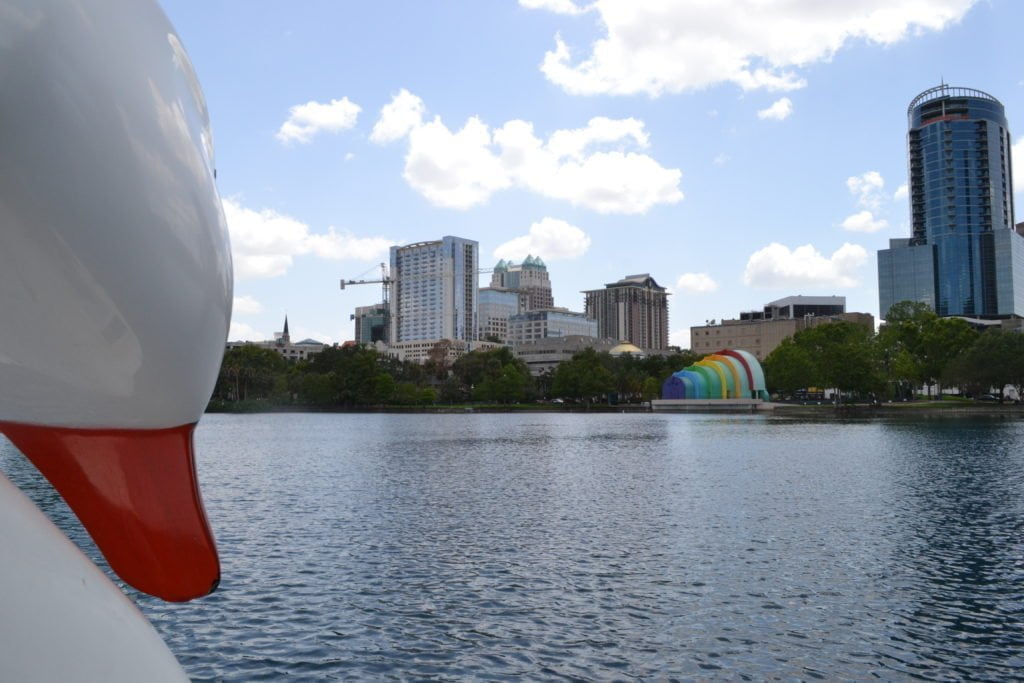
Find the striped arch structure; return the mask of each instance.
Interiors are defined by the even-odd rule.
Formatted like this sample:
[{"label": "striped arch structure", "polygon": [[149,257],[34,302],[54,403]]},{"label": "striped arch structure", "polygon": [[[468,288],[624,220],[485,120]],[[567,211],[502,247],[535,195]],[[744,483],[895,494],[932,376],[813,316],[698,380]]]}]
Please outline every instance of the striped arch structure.
[{"label": "striped arch structure", "polygon": [[662,399],[730,399],[735,398],[767,400],[769,398],[761,365],[753,355],[747,351],[726,349],[705,357],[696,363],[675,373],[664,382],[662,389]]}]

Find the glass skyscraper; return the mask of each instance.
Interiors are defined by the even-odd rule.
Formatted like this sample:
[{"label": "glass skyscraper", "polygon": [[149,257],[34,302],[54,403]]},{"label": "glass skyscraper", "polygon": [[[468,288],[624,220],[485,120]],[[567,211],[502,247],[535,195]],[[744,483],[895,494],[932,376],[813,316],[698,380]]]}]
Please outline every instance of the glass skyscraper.
[{"label": "glass skyscraper", "polygon": [[1003,105],[989,94],[973,89],[942,85],[915,96],[908,108],[908,144],[911,238],[891,239],[889,248],[878,253],[880,314],[883,319],[891,306],[906,299],[926,303],[941,316],[1000,318],[1024,315],[1024,240],[1015,230],[1011,157],[1011,140]]},{"label": "glass skyscraper", "polygon": [[390,271],[391,275],[389,343],[446,339],[470,342],[476,340],[478,304],[477,272],[479,247],[476,241],[446,235],[442,240],[390,247]]}]

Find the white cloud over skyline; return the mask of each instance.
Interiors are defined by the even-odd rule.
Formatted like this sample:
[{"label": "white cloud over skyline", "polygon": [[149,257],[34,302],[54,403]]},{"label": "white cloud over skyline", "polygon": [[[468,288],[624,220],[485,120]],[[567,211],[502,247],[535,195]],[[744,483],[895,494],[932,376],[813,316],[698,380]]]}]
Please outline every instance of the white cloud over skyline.
[{"label": "white cloud over skyline", "polygon": [[338,132],[354,127],[361,108],[344,96],[341,100],[334,99],[327,103],[312,101],[291,107],[288,118],[281,126],[275,136],[282,143],[297,142],[303,144],[310,142],[313,137],[321,131]]},{"label": "white cloud over skyline", "polygon": [[546,217],[531,225],[527,235],[516,237],[498,246],[493,253],[493,258],[520,261],[529,255],[539,256],[546,261],[573,260],[585,254],[591,244],[591,238],[580,228],[560,219]]},{"label": "white cloud over skyline", "polygon": [[222,202],[230,234],[235,278],[241,280],[277,277],[286,273],[292,265],[295,256],[311,253],[323,259],[371,261],[381,258],[394,241],[381,237],[357,237],[347,232],[339,232],[332,226],[324,233],[311,233],[306,224],[294,218],[269,209],[255,210],[244,207],[236,200],[227,197]]},{"label": "white cloud over skyline", "polygon": [[[841,3],[800,0],[785,2],[751,2],[744,0],[723,0],[713,3],[698,2],[597,0],[588,8],[597,12],[605,35],[592,44],[589,54],[577,60],[561,35],[555,35],[555,48],[544,55],[541,69],[547,78],[571,94],[660,95],[701,89],[730,82],[745,90],[763,89],[779,91],[799,89],[807,84],[799,71],[817,62],[827,61],[847,44],[860,41],[886,46],[929,31],[939,31],[962,18],[977,0],[851,0]],[[522,6],[570,14],[579,6],[557,0],[519,0]]]},{"label": "white cloud over skyline", "polygon": [[228,337],[228,341],[261,341],[266,340],[270,337],[266,333],[257,330],[252,326],[246,323],[240,322],[233,319],[230,323]]},{"label": "white cloud over skyline", "polygon": [[884,179],[878,171],[868,171],[859,176],[852,176],[847,179],[846,184],[851,194],[855,196],[859,206],[869,209],[878,209],[881,203],[884,186]]},{"label": "white cloud over skyline", "polygon": [[757,111],[757,117],[762,120],[767,119],[782,121],[789,117],[793,110],[792,101],[787,97],[782,97],[774,102],[770,107]]},{"label": "white cloud over skyline", "polygon": [[233,299],[233,313],[240,314],[255,314],[260,313],[263,309],[261,303],[251,296],[245,296],[235,296]]},{"label": "white cloud over skyline", "polygon": [[744,283],[749,286],[768,288],[788,288],[806,286],[828,286],[844,288],[854,287],[859,284],[858,271],[866,262],[868,255],[863,247],[846,242],[829,257],[825,257],[810,243],[791,250],[785,245],[774,242],[755,252],[749,257],[743,276]]},{"label": "white cloud over skyline", "polygon": [[679,187],[682,171],[664,167],[648,155],[637,151],[650,146],[643,122],[633,118],[621,119],[594,116],[584,128],[555,130],[545,141],[535,135],[532,122],[514,119],[493,130],[477,117],[470,117],[461,129],[452,132],[438,117],[424,123],[425,106],[419,98],[403,89],[383,110],[370,138],[380,144],[408,137],[404,176],[409,185],[435,205],[463,210],[486,202],[495,191],[516,187],[603,213],[642,214],[657,204],[672,204],[684,199]]},{"label": "white cloud over skyline", "polygon": [[888,221],[881,218],[876,218],[870,210],[863,210],[846,218],[841,225],[845,230],[853,232],[869,233],[873,233],[888,227]]},{"label": "white cloud over skyline", "polygon": [[679,276],[674,289],[678,292],[684,292],[696,294],[711,293],[718,290],[718,284],[706,273],[686,273]]}]

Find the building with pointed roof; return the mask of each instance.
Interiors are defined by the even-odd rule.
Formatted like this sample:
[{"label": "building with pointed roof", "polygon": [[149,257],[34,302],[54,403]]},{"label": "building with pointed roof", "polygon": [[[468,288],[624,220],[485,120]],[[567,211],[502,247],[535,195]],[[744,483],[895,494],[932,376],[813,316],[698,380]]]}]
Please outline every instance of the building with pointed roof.
[{"label": "building with pointed roof", "polygon": [[500,260],[494,268],[490,288],[499,288],[518,292],[526,295],[525,306],[522,312],[543,309],[552,308],[554,304],[549,276],[546,265],[541,258],[530,255],[520,264],[516,264],[510,261]]},{"label": "building with pointed roof", "polygon": [[618,282],[606,284],[604,289],[585,291],[585,317],[597,320],[597,336],[629,342],[645,350],[663,350],[668,348],[668,317],[667,290],[659,285],[648,273],[627,276]]}]

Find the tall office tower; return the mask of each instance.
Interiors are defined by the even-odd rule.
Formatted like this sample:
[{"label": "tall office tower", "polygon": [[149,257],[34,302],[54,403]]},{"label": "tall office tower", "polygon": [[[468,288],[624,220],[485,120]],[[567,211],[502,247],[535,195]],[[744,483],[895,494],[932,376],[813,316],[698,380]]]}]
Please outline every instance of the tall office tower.
[{"label": "tall office tower", "polygon": [[628,276],[617,282],[605,285],[605,289],[585,291],[585,314],[587,318],[596,319],[598,324],[597,336],[631,342],[642,349],[658,350],[668,348],[668,317],[667,292],[648,273]]},{"label": "tall office tower", "polygon": [[445,235],[441,240],[390,248],[390,329],[389,340],[391,344],[419,340],[438,340],[443,339],[475,341],[477,336],[477,277],[479,245],[476,241]]},{"label": "tall office tower", "polygon": [[490,287],[508,289],[522,292],[527,295],[527,310],[533,310],[549,308],[554,306],[549,277],[546,266],[540,257],[529,256],[519,265],[502,260],[495,266]]},{"label": "tall office tower", "polygon": [[926,303],[941,316],[1000,318],[1024,315],[1024,239],[1015,228],[1011,160],[1011,140],[1003,105],[991,95],[972,89],[942,85],[923,92],[912,100],[908,109],[908,145],[912,237],[890,240],[890,247],[878,252],[880,314],[883,319],[891,306],[905,299]]},{"label": "tall office tower", "polygon": [[480,341],[497,341],[504,344],[508,341],[509,327],[509,319],[522,311],[526,310],[527,294],[515,291],[491,287],[479,289],[478,318],[478,333]]},{"label": "tall office tower", "polygon": [[351,318],[355,323],[355,341],[361,344],[365,344],[380,341],[387,342],[387,306],[382,303],[369,306],[357,307]]}]

